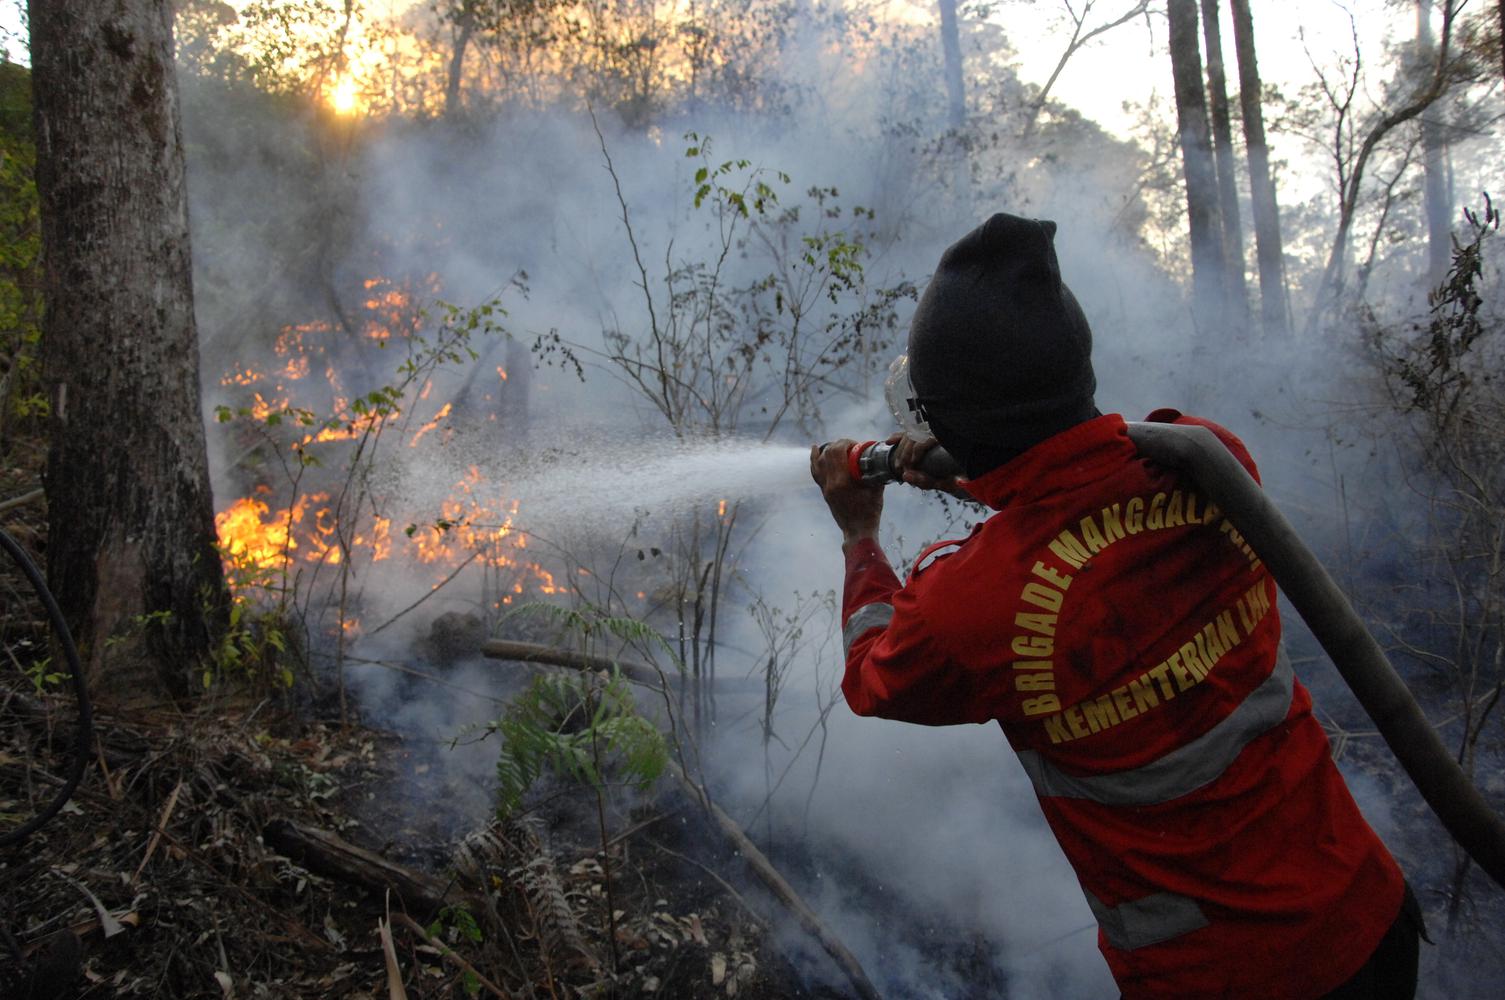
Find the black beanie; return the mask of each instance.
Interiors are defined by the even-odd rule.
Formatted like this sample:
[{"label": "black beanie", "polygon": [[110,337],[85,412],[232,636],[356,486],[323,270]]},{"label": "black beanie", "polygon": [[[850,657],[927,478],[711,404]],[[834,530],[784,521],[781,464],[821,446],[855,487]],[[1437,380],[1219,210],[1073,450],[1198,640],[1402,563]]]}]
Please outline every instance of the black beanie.
[{"label": "black beanie", "polygon": [[1056,223],[998,213],[946,250],[917,307],[909,332],[909,369],[917,403],[939,441],[960,460],[972,479],[1051,436],[1095,416],[1090,326],[1073,295],[1061,280],[1053,242]]}]

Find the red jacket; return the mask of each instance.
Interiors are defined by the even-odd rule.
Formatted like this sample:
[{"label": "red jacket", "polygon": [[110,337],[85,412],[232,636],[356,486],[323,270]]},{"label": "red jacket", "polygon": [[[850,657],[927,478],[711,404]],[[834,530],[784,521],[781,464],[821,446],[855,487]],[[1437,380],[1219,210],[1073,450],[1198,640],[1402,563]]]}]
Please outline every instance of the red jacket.
[{"label": "red jacket", "polygon": [[[1259,560],[1220,513],[1176,475],[1138,456],[1121,417],[1112,414],[1069,429],[966,486],[997,512],[965,539],[923,559],[902,587],[875,542],[858,543],[848,551],[843,617],[847,656],[843,692],[855,713],[931,725],[997,720],[1030,776],[1042,808],[1099,921],[1099,945],[1125,997],[1318,997],[1346,981],[1365,962],[1399,912],[1404,884],[1396,864],[1361,816],[1330,757],[1330,746],[1281,648],[1275,584]],[[1149,420],[1205,424],[1257,475],[1243,443],[1222,428],[1162,409]]]}]

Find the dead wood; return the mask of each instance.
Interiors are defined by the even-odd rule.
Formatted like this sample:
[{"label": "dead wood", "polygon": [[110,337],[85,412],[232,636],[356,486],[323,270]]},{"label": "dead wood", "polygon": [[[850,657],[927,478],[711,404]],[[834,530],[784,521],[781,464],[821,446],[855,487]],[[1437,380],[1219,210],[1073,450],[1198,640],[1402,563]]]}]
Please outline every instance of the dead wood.
[{"label": "dead wood", "polygon": [[418,939],[436,949],[463,971],[475,977],[476,981],[502,1000],[510,1000],[509,994],[490,980],[450,947],[440,940],[432,936],[419,924],[402,912],[391,913],[393,923],[401,925],[415,935]]},{"label": "dead wood", "polygon": [[23,494],[0,501],[0,512],[16,508],[41,499],[45,496],[45,491],[39,487]]},{"label": "dead wood", "polygon": [[[482,643],[481,652],[486,658],[565,667],[581,671],[608,672],[614,669],[630,682],[663,691],[665,681],[671,690],[678,690],[683,680],[677,672],[663,671],[653,666],[628,660],[584,653],[576,650],[520,641],[493,639]],[[714,686],[718,694],[731,694],[764,691],[762,680],[729,678],[715,680]]]},{"label": "dead wood", "polygon": [[616,669],[627,679],[635,683],[662,689],[666,681],[672,687],[678,687],[678,675],[670,675],[644,664],[533,643],[498,639],[493,639],[482,643],[481,652],[486,658],[559,666],[582,671],[609,671]]},{"label": "dead wood", "polygon": [[688,778],[672,761],[668,768],[690,795],[704,806],[714,821],[717,829],[731,844],[753,872],[785,907],[796,917],[802,929],[815,938],[847,976],[858,995],[866,1000],[879,1000],[879,995],[856,958],[829,927],[821,920],[732,818],[711,800],[707,792]]},{"label": "dead wood", "polygon": [[374,852],[354,845],[332,833],[285,819],[274,819],[263,829],[263,837],[268,846],[319,874],[356,884],[377,893],[390,891],[411,911],[430,916],[446,906],[463,905],[475,912],[482,912],[485,903],[451,883],[395,863]]}]

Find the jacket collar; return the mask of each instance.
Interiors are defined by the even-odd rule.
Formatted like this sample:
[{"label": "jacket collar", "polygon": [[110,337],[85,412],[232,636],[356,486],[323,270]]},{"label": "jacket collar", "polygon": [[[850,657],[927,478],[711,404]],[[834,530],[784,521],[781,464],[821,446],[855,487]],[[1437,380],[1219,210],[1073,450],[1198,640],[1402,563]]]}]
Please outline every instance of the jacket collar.
[{"label": "jacket collar", "polygon": [[1136,450],[1129,438],[1125,421],[1120,414],[1106,414],[1072,427],[1037,444],[1005,464],[973,480],[964,480],[961,484],[976,498],[996,510],[1015,503],[1027,503],[1098,480],[1134,457]]}]

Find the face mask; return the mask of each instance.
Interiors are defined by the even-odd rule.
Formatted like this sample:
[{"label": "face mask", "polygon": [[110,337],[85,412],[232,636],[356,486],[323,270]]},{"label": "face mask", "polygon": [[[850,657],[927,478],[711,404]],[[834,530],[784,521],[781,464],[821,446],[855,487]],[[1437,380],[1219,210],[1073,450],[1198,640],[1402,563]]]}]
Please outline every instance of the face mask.
[{"label": "face mask", "polygon": [[928,424],[919,411],[910,377],[907,354],[902,353],[891,363],[885,383],[885,399],[898,426],[907,435],[918,440],[933,436]]}]

